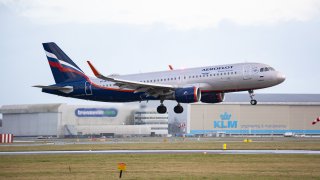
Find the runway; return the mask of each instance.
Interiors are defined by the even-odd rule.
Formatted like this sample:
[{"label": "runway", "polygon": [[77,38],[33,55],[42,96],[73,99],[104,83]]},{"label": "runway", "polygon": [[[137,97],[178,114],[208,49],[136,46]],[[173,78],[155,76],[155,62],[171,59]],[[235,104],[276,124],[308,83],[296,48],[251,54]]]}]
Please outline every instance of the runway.
[{"label": "runway", "polygon": [[48,155],[53,154],[51,155],[64,154],[195,154],[199,153],[204,154],[308,154],[313,155],[317,154],[320,155],[320,151],[302,150],[94,150],[96,151],[88,150],[84,150],[82,151],[31,151],[9,152],[0,152],[0,155]]}]

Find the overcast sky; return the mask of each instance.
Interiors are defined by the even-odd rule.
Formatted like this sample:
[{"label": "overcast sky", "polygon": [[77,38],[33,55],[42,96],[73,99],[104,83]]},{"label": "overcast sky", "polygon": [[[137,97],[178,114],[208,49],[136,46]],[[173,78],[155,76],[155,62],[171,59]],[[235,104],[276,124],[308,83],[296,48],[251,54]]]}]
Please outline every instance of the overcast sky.
[{"label": "overcast sky", "polygon": [[88,102],[81,100],[75,100],[42,93],[40,89],[30,87],[37,84],[48,85],[54,82],[45,54],[42,48],[41,42],[55,42],[89,75],[93,75],[85,61],[89,59],[105,74],[117,73],[122,74],[166,70],[171,63],[175,68],[182,68],[244,62],[259,62],[268,64],[287,75],[287,80],[279,86],[257,91],[255,93],[320,93],[319,77],[320,53],[320,0],[199,0],[195,1],[185,0],[110,0],[28,0],[24,1],[8,0],[0,0],[0,56],[0,80],[1,84],[0,105],[9,104],[56,103],[82,104]]}]

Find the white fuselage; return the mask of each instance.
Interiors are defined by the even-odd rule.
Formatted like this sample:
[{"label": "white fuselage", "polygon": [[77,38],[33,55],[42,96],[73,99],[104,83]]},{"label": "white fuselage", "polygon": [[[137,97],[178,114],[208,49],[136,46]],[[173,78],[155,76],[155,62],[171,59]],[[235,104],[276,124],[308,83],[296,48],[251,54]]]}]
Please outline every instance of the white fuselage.
[{"label": "white fuselage", "polygon": [[[268,65],[259,63],[240,63],[236,64],[231,64],[215,66],[211,66],[176,70],[154,72],[146,73],[125,75],[117,76],[117,78],[134,81],[137,81],[145,83],[174,85],[178,87],[197,87],[201,89],[201,91],[228,92],[245,91],[270,87],[281,83],[285,80],[285,76]],[[102,86],[116,89],[119,88],[113,84],[115,83],[93,78],[92,81]]]}]

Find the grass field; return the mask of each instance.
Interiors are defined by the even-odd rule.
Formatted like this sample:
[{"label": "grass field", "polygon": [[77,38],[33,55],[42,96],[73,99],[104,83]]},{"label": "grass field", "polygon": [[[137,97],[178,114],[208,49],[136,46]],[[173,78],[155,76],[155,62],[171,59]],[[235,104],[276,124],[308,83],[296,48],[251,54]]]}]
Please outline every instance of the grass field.
[{"label": "grass field", "polygon": [[254,141],[250,143],[246,143],[242,142],[244,138],[240,138],[231,141],[227,139],[225,140],[214,141],[210,140],[194,141],[169,141],[165,142],[161,141],[155,142],[135,142],[125,143],[109,142],[93,144],[84,144],[72,143],[60,145],[48,144],[37,145],[35,146],[31,144],[27,146],[0,146],[0,151],[28,151],[51,150],[113,150],[126,149],[130,150],[135,149],[222,149],[223,144],[226,143],[228,149],[253,149],[282,150],[288,149],[295,150],[320,150],[320,140],[285,140],[263,141],[254,140]]},{"label": "grass field", "polygon": [[[118,154],[114,155],[102,154],[48,155],[17,155],[13,156],[5,155],[0,155],[0,179],[118,179],[117,163],[123,162],[127,164],[127,170],[123,175],[123,179],[305,179],[320,179],[320,155],[274,155],[270,154],[262,155],[243,155],[221,154],[198,154]],[[8,146],[0,145],[0,151],[24,151],[47,150],[101,150],[132,149],[222,149],[222,145],[226,142],[228,149],[288,149],[311,150],[320,150],[320,141],[317,139],[286,139],[267,141],[257,139],[250,143],[244,143],[242,138],[228,139],[214,140],[208,139],[183,141],[158,139],[154,142],[140,142],[139,140],[135,142],[96,142],[98,143],[84,142],[75,143],[67,139],[64,144],[59,141],[56,145],[36,142],[28,145],[17,143]]]},{"label": "grass field", "polygon": [[259,179],[320,179],[320,156],[314,155],[231,155],[209,154],[163,154],[157,155],[153,154],[151,155],[56,155],[0,156],[0,179],[118,179],[117,163],[124,162],[127,164],[127,171],[124,172],[123,179]]}]

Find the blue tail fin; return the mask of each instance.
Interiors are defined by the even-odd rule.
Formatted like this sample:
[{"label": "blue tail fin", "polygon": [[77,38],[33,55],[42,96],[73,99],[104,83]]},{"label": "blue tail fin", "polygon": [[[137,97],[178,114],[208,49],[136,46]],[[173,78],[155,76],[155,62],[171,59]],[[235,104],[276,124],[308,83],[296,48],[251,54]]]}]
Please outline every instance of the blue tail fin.
[{"label": "blue tail fin", "polygon": [[59,83],[75,81],[86,80],[87,77],[81,69],[53,42],[48,42],[50,43],[43,43],[43,46],[53,75],[56,83],[58,84]]}]

